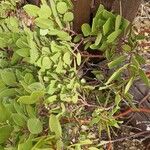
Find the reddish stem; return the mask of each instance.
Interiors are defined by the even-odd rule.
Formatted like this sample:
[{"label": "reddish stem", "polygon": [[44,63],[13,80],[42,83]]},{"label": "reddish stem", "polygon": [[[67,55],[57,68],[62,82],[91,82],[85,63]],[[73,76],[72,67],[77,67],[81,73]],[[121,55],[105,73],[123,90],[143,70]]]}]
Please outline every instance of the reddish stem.
[{"label": "reddish stem", "polygon": [[129,110],[128,108],[128,110],[124,112],[119,114],[120,115],[114,116],[115,119],[120,118],[127,115],[128,114],[133,112],[137,112],[150,113],[150,109],[143,108],[135,109],[130,108]]}]

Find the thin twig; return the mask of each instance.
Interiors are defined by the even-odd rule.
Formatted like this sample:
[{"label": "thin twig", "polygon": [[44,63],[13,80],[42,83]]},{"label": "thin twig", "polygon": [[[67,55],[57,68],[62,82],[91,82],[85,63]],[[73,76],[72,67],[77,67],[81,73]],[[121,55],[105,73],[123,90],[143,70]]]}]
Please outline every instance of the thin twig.
[{"label": "thin twig", "polygon": [[82,38],[80,42],[77,44],[76,45],[73,50],[75,53],[76,49],[78,52],[78,47],[83,43],[84,39]]},{"label": "thin twig", "polygon": [[81,53],[82,58],[83,57],[96,58],[103,58],[105,57],[101,55],[97,55],[87,54]]},{"label": "thin twig", "polygon": [[143,108],[135,109],[130,108],[129,110],[128,108],[128,110],[124,112],[119,114],[120,115],[114,116],[115,119],[120,118],[129,114],[130,113],[137,112],[150,113],[150,109]]}]

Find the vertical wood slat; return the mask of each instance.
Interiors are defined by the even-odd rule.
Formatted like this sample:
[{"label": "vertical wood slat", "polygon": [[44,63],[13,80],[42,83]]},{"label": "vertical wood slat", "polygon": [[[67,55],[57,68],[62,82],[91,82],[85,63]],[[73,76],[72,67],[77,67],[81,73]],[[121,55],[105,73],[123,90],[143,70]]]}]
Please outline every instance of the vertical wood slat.
[{"label": "vertical wood slat", "polygon": [[84,23],[89,23],[90,19],[91,7],[91,1],[93,0],[72,0],[72,1],[74,5],[74,17],[75,15],[74,24],[74,29],[76,32],[80,32],[81,28],[81,25]]},{"label": "vertical wood slat", "polygon": [[142,1],[143,0],[121,0],[121,3],[119,1],[120,0],[116,0],[114,3],[113,7],[112,9],[117,13],[121,12],[120,11],[120,3],[121,4],[122,10],[122,16],[126,18],[127,19],[132,22],[136,15],[139,7]]}]

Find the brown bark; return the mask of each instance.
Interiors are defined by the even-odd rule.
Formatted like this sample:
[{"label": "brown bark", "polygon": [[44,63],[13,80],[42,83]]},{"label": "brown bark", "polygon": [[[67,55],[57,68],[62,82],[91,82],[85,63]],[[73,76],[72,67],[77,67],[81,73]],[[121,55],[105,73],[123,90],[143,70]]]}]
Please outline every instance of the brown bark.
[{"label": "brown bark", "polygon": [[116,13],[119,13],[120,11],[120,7],[122,11],[122,16],[126,18],[127,19],[132,22],[136,15],[139,7],[141,3],[142,0],[121,0],[121,3],[119,0],[115,0],[115,1],[112,8]]},{"label": "brown bark", "polygon": [[90,21],[91,8],[91,4],[92,0],[74,0],[72,1],[74,5],[74,17],[75,15],[74,24],[74,30],[77,32],[79,32],[81,28],[81,25],[84,23],[89,23]]}]

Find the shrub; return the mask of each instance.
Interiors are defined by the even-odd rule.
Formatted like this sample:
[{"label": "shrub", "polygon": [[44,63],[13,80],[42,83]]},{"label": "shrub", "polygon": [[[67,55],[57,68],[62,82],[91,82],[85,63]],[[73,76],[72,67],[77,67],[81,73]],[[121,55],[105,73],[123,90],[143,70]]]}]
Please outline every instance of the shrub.
[{"label": "shrub", "polygon": [[[84,149],[95,150],[108,142],[98,140],[102,131],[107,132],[110,139],[113,127],[119,128],[120,121],[115,118],[114,114],[119,112],[121,102],[125,101],[133,106],[132,99],[132,95],[128,92],[132,84],[139,76],[144,80],[146,84],[150,83],[144,72],[140,67],[144,63],[144,59],[136,52],[137,39],[140,37],[134,35],[131,30],[127,30],[129,22],[120,16],[107,12],[101,4],[93,20],[92,27],[88,24],[82,24],[82,30],[83,34],[77,34],[72,29],[73,14],[72,12],[73,6],[70,0],[50,0],[48,4],[43,0],[40,7],[28,4],[23,7],[23,10],[17,10],[15,1],[5,1],[1,3],[0,12],[1,16],[0,23],[0,107],[0,140],[1,149],[36,150],[41,149],[45,150],[78,149]],[[98,65],[92,59],[97,51],[100,52],[104,60],[99,60],[98,54]],[[83,72],[85,66],[89,63],[91,72],[94,79]],[[92,63],[100,67],[92,68]],[[102,63],[106,66],[102,69]],[[1,8],[6,5],[5,10]],[[12,2],[14,7],[10,7]],[[91,78],[88,81],[87,77]]]}]

